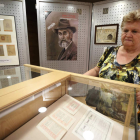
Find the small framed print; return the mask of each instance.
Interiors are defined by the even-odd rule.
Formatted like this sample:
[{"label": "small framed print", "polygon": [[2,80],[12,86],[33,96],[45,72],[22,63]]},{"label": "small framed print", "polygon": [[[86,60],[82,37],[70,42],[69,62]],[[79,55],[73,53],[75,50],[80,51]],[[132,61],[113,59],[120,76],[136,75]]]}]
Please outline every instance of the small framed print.
[{"label": "small framed print", "polygon": [[15,56],[16,55],[15,46],[16,45],[7,45],[7,52],[8,56]]},{"label": "small framed print", "polygon": [[9,86],[9,82],[7,78],[2,78],[1,80],[0,78],[2,88],[4,88],[8,86]]},{"label": "small framed print", "polygon": [[118,32],[118,30],[119,24],[110,24],[106,25],[99,25],[95,26],[95,38],[94,43],[97,44],[117,44]]},{"label": "small framed print", "polygon": [[13,32],[12,25],[12,19],[6,19],[3,21],[4,31],[6,31]]},{"label": "small framed print", "polygon": [[4,54],[3,45],[0,45],[0,56],[4,56]]},{"label": "small framed print", "polygon": [[103,14],[108,14],[108,8],[103,8]]},{"label": "small framed print", "polygon": [[6,35],[0,34],[0,43],[11,43],[12,42],[11,39],[11,35]]},{"label": "small framed print", "polygon": [[16,73],[16,72],[15,68],[11,68],[13,69],[5,69],[4,71],[4,75],[15,75]]},{"label": "small framed print", "polygon": [[13,85],[19,83],[19,77],[11,77],[12,86]]}]

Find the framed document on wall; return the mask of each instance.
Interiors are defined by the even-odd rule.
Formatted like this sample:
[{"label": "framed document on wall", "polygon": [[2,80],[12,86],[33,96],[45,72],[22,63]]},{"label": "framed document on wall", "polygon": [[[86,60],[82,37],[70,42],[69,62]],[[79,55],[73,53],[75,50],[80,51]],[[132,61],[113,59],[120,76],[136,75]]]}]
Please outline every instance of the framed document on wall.
[{"label": "framed document on wall", "polygon": [[110,24],[106,25],[99,25],[95,26],[95,38],[94,43],[97,44],[117,44],[118,32],[118,30],[119,24]]},{"label": "framed document on wall", "polygon": [[16,29],[15,22],[15,18],[14,16],[4,15],[0,15],[0,66],[9,65],[19,65],[19,58],[18,53],[17,40]]}]

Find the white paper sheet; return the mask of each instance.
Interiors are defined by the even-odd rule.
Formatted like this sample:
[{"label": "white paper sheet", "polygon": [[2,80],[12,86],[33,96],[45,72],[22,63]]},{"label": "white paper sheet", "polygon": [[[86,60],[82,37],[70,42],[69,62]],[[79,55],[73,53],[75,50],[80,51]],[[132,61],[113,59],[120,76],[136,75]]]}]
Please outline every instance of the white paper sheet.
[{"label": "white paper sheet", "polygon": [[60,125],[66,129],[67,130],[70,128],[75,121],[75,118],[69,114],[65,111],[63,111],[63,110],[59,108],[60,109],[58,109],[49,116]]},{"label": "white paper sheet", "polygon": [[37,126],[37,127],[48,139],[49,140],[60,140],[66,132],[66,131],[63,127],[58,124],[52,119],[49,117],[45,117]]},{"label": "white paper sheet", "polygon": [[73,100],[68,101],[68,103],[66,103],[63,107],[64,109],[73,115],[75,115],[82,105],[82,104],[77,101],[72,99]]},{"label": "white paper sheet", "polygon": [[111,133],[113,128],[113,121],[107,118],[101,114],[93,110],[88,110],[76,126],[73,131],[73,134],[77,136],[77,137],[81,139],[79,140],[84,140],[83,135],[84,132],[87,131],[91,131],[93,133],[94,137],[95,140],[110,140]]}]

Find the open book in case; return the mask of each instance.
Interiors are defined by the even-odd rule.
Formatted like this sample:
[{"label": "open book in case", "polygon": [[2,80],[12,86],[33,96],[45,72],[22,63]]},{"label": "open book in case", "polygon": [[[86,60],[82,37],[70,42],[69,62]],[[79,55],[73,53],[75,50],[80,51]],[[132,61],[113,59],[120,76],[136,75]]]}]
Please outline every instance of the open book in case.
[{"label": "open book in case", "polygon": [[[136,92],[140,90],[140,86],[138,85],[122,82],[89,76],[47,68],[24,64],[24,66],[6,70],[1,70],[0,73],[0,133],[0,139],[11,140],[30,140],[28,139],[37,140],[74,140],[138,140],[138,120],[137,115]],[[39,109],[45,109],[42,114]]]}]

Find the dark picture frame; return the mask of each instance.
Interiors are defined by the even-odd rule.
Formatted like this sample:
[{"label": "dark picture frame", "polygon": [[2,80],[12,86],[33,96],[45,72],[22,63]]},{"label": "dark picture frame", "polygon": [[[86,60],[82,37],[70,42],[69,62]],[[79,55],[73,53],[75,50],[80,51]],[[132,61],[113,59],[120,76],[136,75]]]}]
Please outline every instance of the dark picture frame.
[{"label": "dark picture frame", "polygon": [[95,28],[95,35],[94,44],[117,44],[118,34],[118,32],[119,24],[108,24],[106,25],[96,25]]}]

